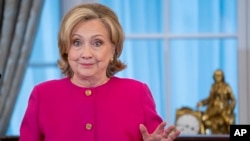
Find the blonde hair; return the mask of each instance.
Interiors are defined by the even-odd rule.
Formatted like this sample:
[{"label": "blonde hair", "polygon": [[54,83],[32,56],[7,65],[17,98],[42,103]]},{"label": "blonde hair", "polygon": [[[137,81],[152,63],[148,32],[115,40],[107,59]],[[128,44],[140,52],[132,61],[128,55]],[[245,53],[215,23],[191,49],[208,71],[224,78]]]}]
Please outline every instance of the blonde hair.
[{"label": "blonde hair", "polygon": [[95,3],[84,3],[86,4],[82,4],[78,5],[69,11],[64,17],[61,23],[60,32],[59,30],[58,37],[58,43],[60,54],[60,60],[58,61],[58,65],[64,75],[71,77],[73,76],[73,72],[69,64],[67,59],[68,55],[67,52],[71,44],[71,36],[72,32],[77,25],[81,22],[87,21],[89,20],[98,19],[104,24],[106,28],[109,33],[111,42],[114,44],[115,48],[115,52],[113,58],[113,59],[109,64],[107,69],[106,72],[107,77],[111,77],[112,76],[116,73],[126,68],[126,65],[119,60],[123,47],[124,38],[124,34],[123,30],[115,13],[109,8],[108,7],[101,4]]}]

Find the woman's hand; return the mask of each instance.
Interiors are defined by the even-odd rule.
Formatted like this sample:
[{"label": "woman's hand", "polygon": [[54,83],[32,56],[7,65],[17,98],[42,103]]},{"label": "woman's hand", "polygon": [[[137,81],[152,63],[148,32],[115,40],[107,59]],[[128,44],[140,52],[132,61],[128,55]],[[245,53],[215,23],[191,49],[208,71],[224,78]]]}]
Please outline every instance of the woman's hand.
[{"label": "woman's hand", "polygon": [[143,141],[173,141],[178,135],[179,137],[180,131],[176,130],[175,127],[176,126],[169,126],[169,127],[165,129],[166,123],[167,122],[162,122],[155,130],[152,134],[149,134],[149,133],[146,127],[142,124],[140,124],[140,128],[139,126],[143,139]]}]

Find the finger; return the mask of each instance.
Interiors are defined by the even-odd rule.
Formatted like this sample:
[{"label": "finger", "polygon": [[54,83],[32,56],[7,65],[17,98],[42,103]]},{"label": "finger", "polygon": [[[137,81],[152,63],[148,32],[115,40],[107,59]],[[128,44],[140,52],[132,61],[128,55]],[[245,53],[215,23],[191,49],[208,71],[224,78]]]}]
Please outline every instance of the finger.
[{"label": "finger", "polygon": [[169,138],[169,135],[173,134],[176,130],[175,126],[169,126],[169,127],[165,129],[163,134],[163,138]]},{"label": "finger", "polygon": [[162,134],[166,125],[166,121],[165,123],[164,121],[160,123],[157,127],[155,131],[155,133],[160,134]]},{"label": "finger", "polygon": [[140,124],[139,127],[140,130],[143,138],[144,139],[148,138],[150,136],[146,127],[144,126],[146,125]]},{"label": "finger", "polygon": [[180,134],[181,132],[178,130],[173,131],[170,135],[169,135],[167,139],[168,141],[172,141],[176,139]]},{"label": "finger", "polygon": [[166,137],[172,133],[170,132],[174,132],[176,130],[175,126],[170,126],[164,130],[164,136]]}]

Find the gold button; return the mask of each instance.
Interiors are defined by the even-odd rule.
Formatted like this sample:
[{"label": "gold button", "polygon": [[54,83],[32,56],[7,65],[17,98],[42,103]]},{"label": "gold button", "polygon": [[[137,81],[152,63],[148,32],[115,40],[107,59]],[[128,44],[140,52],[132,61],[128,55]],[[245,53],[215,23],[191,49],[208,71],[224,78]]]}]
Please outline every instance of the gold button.
[{"label": "gold button", "polygon": [[92,124],[88,123],[87,123],[85,127],[87,130],[91,130],[92,128]]},{"label": "gold button", "polygon": [[90,96],[92,93],[92,91],[90,90],[86,90],[85,93],[86,96]]}]

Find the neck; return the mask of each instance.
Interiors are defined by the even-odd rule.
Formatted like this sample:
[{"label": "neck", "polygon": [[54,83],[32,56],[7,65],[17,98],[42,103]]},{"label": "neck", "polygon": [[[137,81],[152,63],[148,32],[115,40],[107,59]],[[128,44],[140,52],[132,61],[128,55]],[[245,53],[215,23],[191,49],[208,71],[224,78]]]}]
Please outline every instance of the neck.
[{"label": "neck", "polygon": [[75,76],[74,75],[71,79],[71,82],[76,85],[82,87],[96,87],[104,84],[108,82],[110,78],[106,77],[106,76],[100,79],[100,78],[89,77],[79,78]]}]

